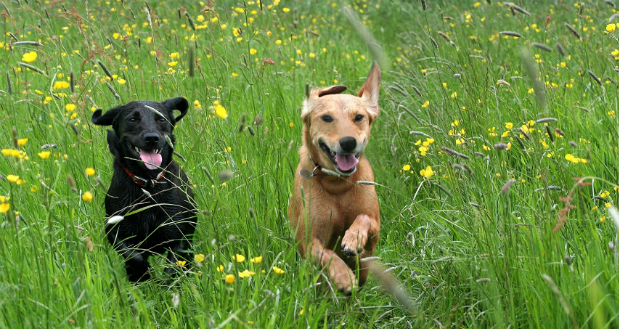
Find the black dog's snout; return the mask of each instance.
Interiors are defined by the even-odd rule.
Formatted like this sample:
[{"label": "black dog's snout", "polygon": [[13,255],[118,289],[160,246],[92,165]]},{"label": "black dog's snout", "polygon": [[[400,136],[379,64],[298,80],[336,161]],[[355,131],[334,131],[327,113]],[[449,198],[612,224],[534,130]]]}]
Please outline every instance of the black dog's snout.
[{"label": "black dog's snout", "polygon": [[341,138],[339,142],[340,143],[340,147],[346,152],[352,152],[356,147],[357,142],[355,138],[353,137],[348,136],[348,137]]},{"label": "black dog's snout", "polygon": [[160,138],[159,134],[155,133],[148,133],[144,135],[144,142],[149,145],[153,145],[158,143],[160,139]]}]

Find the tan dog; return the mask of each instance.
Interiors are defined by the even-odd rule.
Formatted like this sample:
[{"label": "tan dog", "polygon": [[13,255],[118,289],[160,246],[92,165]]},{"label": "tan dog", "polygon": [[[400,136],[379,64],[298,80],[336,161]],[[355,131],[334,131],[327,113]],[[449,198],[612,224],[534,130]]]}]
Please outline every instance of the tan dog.
[{"label": "tan dog", "polygon": [[371,124],[379,114],[378,99],[382,72],[375,61],[368,77],[356,96],[342,93],[347,88],[343,86],[334,86],[322,88],[314,88],[306,100],[301,114],[303,121],[303,144],[300,149],[300,160],[295,176],[295,188],[289,206],[289,219],[296,236],[301,255],[314,261],[318,266],[327,269],[331,281],[339,291],[349,294],[357,284],[353,271],[359,262],[359,287],[367,281],[368,270],[361,258],[372,256],[379,238],[380,212],[374,185],[358,185],[357,181],[375,181],[372,169],[363,152],[370,136]]}]

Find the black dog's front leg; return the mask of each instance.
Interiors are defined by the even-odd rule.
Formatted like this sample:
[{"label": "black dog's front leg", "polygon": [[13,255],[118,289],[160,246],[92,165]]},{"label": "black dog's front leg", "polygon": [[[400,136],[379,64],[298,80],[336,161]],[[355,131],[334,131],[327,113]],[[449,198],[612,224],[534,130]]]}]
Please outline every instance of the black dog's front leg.
[{"label": "black dog's front leg", "polygon": [[167,260],[171,266],[165,268],[164,273],[167,275],[172,275],[176,272],[173,266],[177,264],[178,261],[185,261],[187,262],[191,260],[191,253],[187,251],[189,245],[184,241],[180,241],[168,250]]},{"label": "black dog's front leg", "polygon": [[139,282],[144,281],[150,279],[150,275],[148,272],[150,266],[148,262],[149,253],[138,252],[136,249],[129,246],[124,242],[120,242],[122,243],[117,244],[115,249],[125,258],[125,262],[126,270],[129,280],[133,282]]}]

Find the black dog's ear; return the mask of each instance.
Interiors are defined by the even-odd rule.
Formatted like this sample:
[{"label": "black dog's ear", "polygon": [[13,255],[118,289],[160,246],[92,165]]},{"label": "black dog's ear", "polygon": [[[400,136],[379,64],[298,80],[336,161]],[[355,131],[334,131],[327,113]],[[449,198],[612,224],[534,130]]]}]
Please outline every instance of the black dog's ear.
[{"label": "black dog's ear", "polygon": [[111,153],[116,157],[121,153],[119,153],[120,145],[120,141],[114,131],[110,130],[107,130],[107,135],[108,147]]},{"label": "black dog's ear", "polygon": [[177,110],[181,112],[182,113],[173,120],[177,122],[184,117],[187,113],[189,105],[188,101],[185,98],[181,97],[178,97],[174,98],[168,99],[162,102],[162,104],[172,112],[173,110]]},{"label": "black dog's ear", "polygon": [[114,108],[109,110],[102,116],[102,110],[100,109],[96,110],[93,114],[91,120],[93,124],[106,126],[107,125],[112,125],[113,122],[116,117],[121,111],[123,106],[118,106]]}]

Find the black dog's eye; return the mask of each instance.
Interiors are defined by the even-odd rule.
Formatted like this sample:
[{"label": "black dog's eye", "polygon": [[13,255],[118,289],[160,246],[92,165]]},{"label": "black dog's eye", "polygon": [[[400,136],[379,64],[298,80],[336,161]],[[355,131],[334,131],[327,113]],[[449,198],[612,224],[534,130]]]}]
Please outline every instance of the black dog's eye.
[{"label": "black dog's eye", "polygon": [[167,121],[165,117],[160,116],[160,117],[157,118],[157,121],[160,122],[165,122]]},{"label": "black dog's eye", "polygon": [[331,116],[327,115],[323,115],[321,118],[323,121],[328,123],[333,121],[333,118]]},{"label": "black dog's eye", "polygon": [[364,116],[362,115],[357,115],[354,120],[355,122],[359,122],[363,120],[364,118]]},{"label": "black dog's eye", "polygon": [[137,121],[137,119],[135,118],[129,118],[127,121],[132,123]]}]

